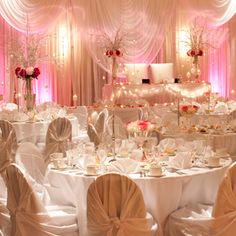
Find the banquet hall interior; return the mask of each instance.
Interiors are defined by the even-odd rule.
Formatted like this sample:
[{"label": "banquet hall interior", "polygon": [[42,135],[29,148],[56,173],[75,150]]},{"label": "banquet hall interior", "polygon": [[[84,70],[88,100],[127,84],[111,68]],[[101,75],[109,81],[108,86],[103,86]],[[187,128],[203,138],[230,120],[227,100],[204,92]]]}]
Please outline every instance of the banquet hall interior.
[{"label": "banquet hall interior", "polygon": [[7,236],[116,236],[231,236],[236,235],[236,58],[236,0],[44,0],[0,0],[0,236]]}]

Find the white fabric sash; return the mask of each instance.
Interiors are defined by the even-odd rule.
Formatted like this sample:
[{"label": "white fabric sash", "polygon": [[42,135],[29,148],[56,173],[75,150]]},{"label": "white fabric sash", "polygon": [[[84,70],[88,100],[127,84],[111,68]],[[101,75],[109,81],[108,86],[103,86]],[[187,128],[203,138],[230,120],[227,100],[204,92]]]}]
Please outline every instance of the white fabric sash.
[{"label": "white fabric sash", "polygon": [[67,141],[72,139],[72,126],[69,120],[65,118],[58,118],[53,121],[49,125],[46,137],[46,145],[44,155],[45,153],[45,161],[48,162],[50,161],[50,154],[57,152],[60,152],[65,153],[66,149]]}]

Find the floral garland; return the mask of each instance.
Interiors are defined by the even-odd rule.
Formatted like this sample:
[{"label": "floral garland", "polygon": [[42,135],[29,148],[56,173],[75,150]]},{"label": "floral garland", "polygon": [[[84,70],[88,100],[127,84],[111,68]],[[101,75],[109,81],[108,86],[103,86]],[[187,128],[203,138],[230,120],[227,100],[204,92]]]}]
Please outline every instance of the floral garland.
[{"label": "floral garland", "polygon": [[33,67],[32,66],[25,68],[18,67],[15,69],[15,73],[18,79],[19,78],[23,80],[27,80],[38,79],[39,74],[40,76],[40,71],[38,67]]}]

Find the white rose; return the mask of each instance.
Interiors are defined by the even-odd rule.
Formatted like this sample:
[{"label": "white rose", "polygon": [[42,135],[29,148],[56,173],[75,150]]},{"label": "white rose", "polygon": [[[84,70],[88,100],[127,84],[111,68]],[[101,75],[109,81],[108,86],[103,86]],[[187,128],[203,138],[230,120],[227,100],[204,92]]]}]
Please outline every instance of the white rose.
[{"label": "white rose", "polygon": [[34,69],[35,68],[31,66],[31,67],[26,68],[26,71],[27,75],[31,76],[32,74],[33,76]]}]

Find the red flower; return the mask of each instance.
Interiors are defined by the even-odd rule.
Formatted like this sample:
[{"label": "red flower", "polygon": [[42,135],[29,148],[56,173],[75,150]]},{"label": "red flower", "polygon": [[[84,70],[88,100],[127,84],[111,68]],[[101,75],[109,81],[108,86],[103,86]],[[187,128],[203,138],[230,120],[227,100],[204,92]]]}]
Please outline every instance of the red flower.
[{"label": "red flower", "polygon": [[203,56],[203,51],[201,49],[197,50],[198,49],[194,50],[196,49],[190,49],[187,53],[187,55],[192,57],[197,56]]},{"label": "red flower", "polygon": [[198,52],[198,56],[203,56],[203,51],[200,49]]},{"label": "red flower", "polygon": [[200,109],[199,108],[198,106],[194,105],[193,104],[193,109],[196,110]]},{"label": "red flower", "polygon": [[32,77],[36,78],[40,75],[40,71],[38,67],[35,67],[34,69],[33,76]]},{"label": "red flower", "polygon": [[23,78],[26,78],[27,74],[26,75],[26,70],[25,69],[21,69],[18,75]]},{"label": "red flower", "polygon": [[17,77],[19,77],[19,73],[21,69],[21,67],[17,67],[15,70],[15,73]]},{"label": "red flower", "polygon": [[121,56],[121,54],[120,50],[115,50],[115,55],[117,56]]},{"label": "red flower", "polygon": [[183,105],[181,108],[181,109],[183,112],[187,112],[188,110],[188,106],[187,105]]}]

